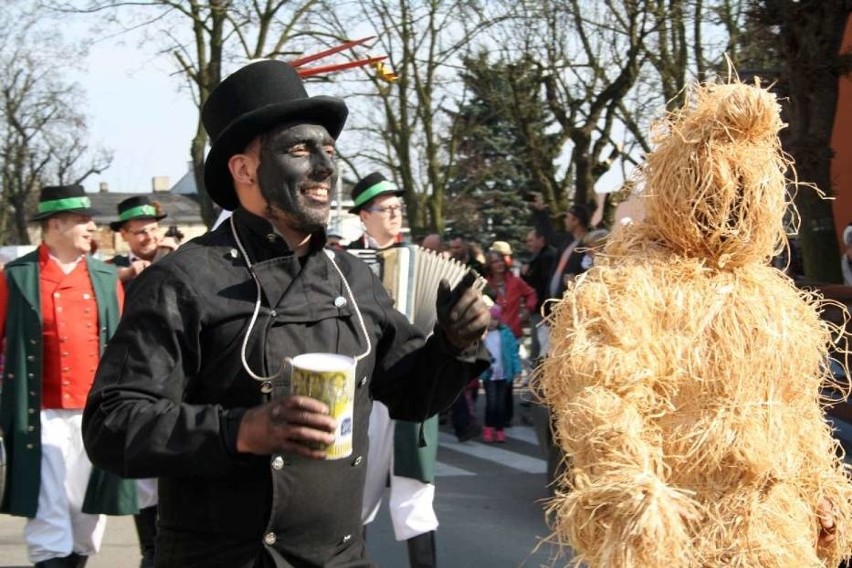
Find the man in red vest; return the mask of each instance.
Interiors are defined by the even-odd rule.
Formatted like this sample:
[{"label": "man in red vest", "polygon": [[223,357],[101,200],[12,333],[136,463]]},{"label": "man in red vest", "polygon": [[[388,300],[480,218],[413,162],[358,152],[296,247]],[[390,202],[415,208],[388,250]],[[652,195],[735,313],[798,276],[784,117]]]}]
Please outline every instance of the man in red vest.
[{"label": "man in red vest", "polygon": [[[7,264],[0,279],[0,331],[5,339],[5,363],[0,414],[8,455],[7,484],[0,511],[29,518],[23,530],[30,560],[39,568],[84,567],[88,557],[99,550],[107,520],[99,513],[126,514],[135,512],[135,485],[92,467],[84,451],[81,432],[82,412],[104,344],[117,326],[124,295],[115,268],[90,257],[96,228],[91,216],[95,213],[81,185],[44,187],[34,220],[41,223],[43,241],[36,251]],[[127,502],[119,503],[119,490],[129,489]]]}]

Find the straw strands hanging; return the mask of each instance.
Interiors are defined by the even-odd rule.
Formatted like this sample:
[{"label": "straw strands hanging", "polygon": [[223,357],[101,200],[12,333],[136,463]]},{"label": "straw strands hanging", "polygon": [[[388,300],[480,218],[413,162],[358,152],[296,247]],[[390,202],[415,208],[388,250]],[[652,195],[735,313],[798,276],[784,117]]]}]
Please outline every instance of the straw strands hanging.
[{"label": "straw strands hanging", "polygon": [[[574,548],[574,563],[596,568],[643,567],[834,567],[852,552],[852,487],[823,414],[822,388],[836,386],[827,366],[830,351],[837,354],[843,331],[820,318],[822,298],[801,289],[767,262],[787,244],[781,221],[787,206],[789,160],[781,151],[777,135],[782,126],[775,96],[758,85],[733,84],[694,86],[686,106],[656,125],[655,146],[643,169],[645,219],[616,230],[596,257],[596,265],[570,286],[551,314],[551,352],[535,382],[554,417],[555,437],[572,463],[547,511],[557,540]],[[828,502],[836,525],[836,538],[830,544],[819,540],[818,510]]]}]

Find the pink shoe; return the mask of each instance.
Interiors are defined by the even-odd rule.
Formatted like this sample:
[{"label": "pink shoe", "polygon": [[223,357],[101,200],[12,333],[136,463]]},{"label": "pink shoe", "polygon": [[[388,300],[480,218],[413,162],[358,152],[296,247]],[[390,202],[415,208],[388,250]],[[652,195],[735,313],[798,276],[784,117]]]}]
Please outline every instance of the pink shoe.
[{"label": "pink shoe", "polygon": [[494,431],[492,427],[484,427],[482,433],[482,442],[490,443],[494,441]]},{"label": "pink shoe", "polygon": [[505,433],[502,429],[498,429],[495,433],[496,437],[496,442],[501,443],[505,443],[506,441],[506,437]]}]

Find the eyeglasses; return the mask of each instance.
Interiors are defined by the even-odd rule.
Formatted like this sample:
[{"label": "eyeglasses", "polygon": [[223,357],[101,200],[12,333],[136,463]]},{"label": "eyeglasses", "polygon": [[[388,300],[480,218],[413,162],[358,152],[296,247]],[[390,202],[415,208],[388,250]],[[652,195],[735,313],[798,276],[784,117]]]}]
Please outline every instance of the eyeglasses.
[{"label": "eyeglasses", "polygon": [[155,235],[159,231],[159,227],[155,227],[153,228],[144,228],[135,230],[129,232],[134,236],[138,236]]},{"label": "eyeglasses", "polygon": [[392,213],[396,214],[400,214],[403,207],[402,205],[395,205],[391,206],[375,206],[366,209],[371,212],[380,214],[385,215]]}]

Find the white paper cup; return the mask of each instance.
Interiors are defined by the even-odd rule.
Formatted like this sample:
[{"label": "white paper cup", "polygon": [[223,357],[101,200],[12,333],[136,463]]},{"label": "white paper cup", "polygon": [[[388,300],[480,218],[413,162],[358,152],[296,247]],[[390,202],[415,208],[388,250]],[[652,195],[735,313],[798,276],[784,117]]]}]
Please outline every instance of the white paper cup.
[{"label": "white paper cup", "polygon": [[356,360],[351,357],[329,353],[308,353],[292,358],[291,395],[307,396],[321,401],[327,405],[331,416],[337,423],[334,442],[330,445],[318,444],[314,447],[327,451],[327,459],[338,459],[348,457],[352,452]]}]

